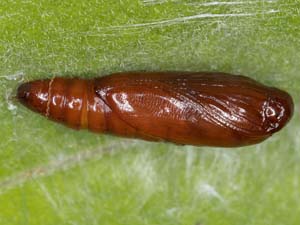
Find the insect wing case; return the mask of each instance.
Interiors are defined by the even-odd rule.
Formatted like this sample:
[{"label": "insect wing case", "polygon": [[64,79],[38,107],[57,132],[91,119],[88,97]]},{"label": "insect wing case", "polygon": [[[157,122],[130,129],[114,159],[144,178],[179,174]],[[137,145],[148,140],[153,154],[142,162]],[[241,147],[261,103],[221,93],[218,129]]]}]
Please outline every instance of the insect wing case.
[{"label": "insect wing case", "polygon": [[288,94],[278,89],[265,86],[249,78],[221,73],[214,73],[150,72],[148,73],[120,73],[100,78],[95,80],[95,90],[98,95],[119,118],[129,126],[134,128],[137,136],[151,137],[153,139],[170,141],[180,144],[219,146],[227,147],[248,145],[260,142],[270,136],[283,127],[292,115],[293,105],[291,98]]}]

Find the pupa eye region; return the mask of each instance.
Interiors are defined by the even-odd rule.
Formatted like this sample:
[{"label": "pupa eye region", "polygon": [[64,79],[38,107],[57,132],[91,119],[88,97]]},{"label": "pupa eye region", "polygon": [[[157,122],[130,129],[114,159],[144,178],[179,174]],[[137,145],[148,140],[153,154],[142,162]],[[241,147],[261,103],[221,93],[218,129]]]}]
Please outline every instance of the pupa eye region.
[{"label": "pupa eye region", "polygon": [[38,80],[25,83],[19,86],[17,96],[21,103],[33,110],[53,120],[64,124],[75,129],[86,128],[94,132],[112,134],[132,138],[139,138],[152,141],[167,141],[179,144],[202,146],[212,146],[233,147],[249,145],[261,142],[285,126],[293,114],[293,101],[290,95],[284,91],[261,84],[247,77],[222,73],[190,72],[129,72],[127,73],[118,73],[93,79],[67,78],[56,77],[52,79]]}]

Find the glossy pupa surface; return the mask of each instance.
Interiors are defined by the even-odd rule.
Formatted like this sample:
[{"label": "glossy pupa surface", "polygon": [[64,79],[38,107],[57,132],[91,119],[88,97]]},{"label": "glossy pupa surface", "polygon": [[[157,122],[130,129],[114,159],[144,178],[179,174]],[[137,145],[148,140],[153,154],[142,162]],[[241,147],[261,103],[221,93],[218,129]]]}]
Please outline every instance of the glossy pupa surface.
[{"label": "glossy pupa surface", "polygon": [[33,110],[42,114],[51,119],[62,123],[76,129],[87,128],[95,132],[113,134],[133,138],[140,138],[155,141],[168,141],[181,144],[229,147],[235,147],[259,143],[281,129],[290,119],[293,113],[293,101],[289,94],[276,88],[266,86],[246,77],[221,73],[189,72],[131,72],[127,73],[119,73],[89,80],[76,78],[57,78],[27,82],[18,88],[18,98],[25,105]]}]

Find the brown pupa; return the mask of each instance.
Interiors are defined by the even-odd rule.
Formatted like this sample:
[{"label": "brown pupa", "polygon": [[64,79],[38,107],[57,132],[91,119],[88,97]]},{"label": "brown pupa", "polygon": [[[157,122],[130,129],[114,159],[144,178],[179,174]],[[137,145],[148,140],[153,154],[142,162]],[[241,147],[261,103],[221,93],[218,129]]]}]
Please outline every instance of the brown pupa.
[{"label": "brown pupa", "polygon": [[52,79],[40,80],[28,82],[19,86],[17,96],[21,103],[33,110],[42,114],[51,119],[76,129],[85,128],[98,133],[106,133],[133,138],[140,138],[153,141],[167,141],[182,144],[201,146],[212,146],[233,147],[249,145],[261,142],[282,128],[290,119],[293,113],[293,101],[289,94],[279,89],[263,85],[247,77],[222,73],[192,72],[130,72],[126,73],[119,73],[93,79],[67,78],[56,77]]}]

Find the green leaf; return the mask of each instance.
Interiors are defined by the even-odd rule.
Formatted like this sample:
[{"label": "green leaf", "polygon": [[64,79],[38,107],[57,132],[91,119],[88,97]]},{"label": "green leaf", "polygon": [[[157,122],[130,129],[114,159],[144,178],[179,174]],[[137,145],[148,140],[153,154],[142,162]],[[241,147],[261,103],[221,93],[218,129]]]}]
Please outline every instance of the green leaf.
[{"label": "green leaf", "polygon": [[[300,169],[299,134],[300,48],[300,2],[296,0],[236,0],[232,1],[190,0],[89,0],[69,0],[65,1],[47,0],[18,0],[0,2],[0,143],[0,224],[121,224],[207,225],[274,224],[297,224],[300,220]],[[295,114],[288,126],[263,143],[253,146],[235,149],[181,146],[165,143],[153,143],[72,130],[43,118],[20,105],[15,98],[16,86],[25,81],[56,76],[96,77],[115,72],[135,70],[158,71],[175,70],[198,71],[220,71],[246,75],[266,84],[284,89],[293,96],[295,103]]]}]

